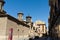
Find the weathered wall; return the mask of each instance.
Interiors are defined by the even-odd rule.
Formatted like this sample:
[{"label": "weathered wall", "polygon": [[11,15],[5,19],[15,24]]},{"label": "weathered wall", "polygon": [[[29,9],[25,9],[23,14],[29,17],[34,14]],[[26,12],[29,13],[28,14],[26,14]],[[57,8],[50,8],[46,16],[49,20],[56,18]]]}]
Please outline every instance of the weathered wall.
[{"label": "weathered wall", "polygon": [[55,28],[57,33],[58,37],[60,37],[60,16],[59,16],[56,22],[56,24],[57,24]]},{"label": "weathered wall", "polygon": [[19,39],[20,39],[26,38],[26,40],[29,34],[29,30],[31,30],[25,26],[21,25],[20,24],[18,28],[19,30]]},{"label": "weathered wall", "polygon": [[7,34],[6,32],[7,38],[7,40],[8,40],[9,35],[11,27],[12,29],[13,27],[13,40],[17,40],[18,38],[18,24],[15,22],[8,19],[7,22],[7,26],[6,30]]},{"label": "weathered wall", "polygon": [[26,40],[30,37],[28,37],[30,33],[30,29],[27,27],[21,24],[18,25],[17,23],[11,20],[6,17],[0,17],[0,40],[8,40],[9,38],[9,37],[11,30],[9,29],[13,28],[13,40],[18,40],[18,39],[22,40],[26,39]]},{"label": "weathered wall", "polygon": [[[7,40],[8,40],[9,34],[10,27],[11,28],[13,28],[13,40],[17,40],[20,39],[20,40],[28,39],[29,30],[31,30],[25,26],[24,26],[20,24],[19,25],[15,22],[8,19],[7,22],[7,30],[6,28],[7,34]],[[25,39],[23,39],[23,38],[24,38]]]},{"label": "weathered wall", "polygon": [[55,37],[59,37],[60,39],[60,17],[58,17],[52,29],[52,36]]},{"label": "weathered wall", "polygon": [[0,17],[0,40],[6,40],[6,28],[7,24],[6,26],[7,22],[7,17]]}]

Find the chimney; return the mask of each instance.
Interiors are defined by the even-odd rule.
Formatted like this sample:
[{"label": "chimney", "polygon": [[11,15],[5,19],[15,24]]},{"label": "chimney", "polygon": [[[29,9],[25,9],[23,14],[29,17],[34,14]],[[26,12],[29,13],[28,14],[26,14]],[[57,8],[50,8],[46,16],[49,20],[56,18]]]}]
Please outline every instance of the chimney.
[{"label": "chimney", "polygon": [[23,21],[23,15],[25,15],[21,12],[19,12],[18,15],[18,19],[19,21]]},{"label": "chimney", "polygon": [[3,7],[5,2],[4,0],[0,0],[0,11],[2,12],[3,11]]},{"label": "chimney", "polygon": [[31,18],[33,17],[29,16],[26,16],[26,22],[27,22],[31,23],[32,22]]}]

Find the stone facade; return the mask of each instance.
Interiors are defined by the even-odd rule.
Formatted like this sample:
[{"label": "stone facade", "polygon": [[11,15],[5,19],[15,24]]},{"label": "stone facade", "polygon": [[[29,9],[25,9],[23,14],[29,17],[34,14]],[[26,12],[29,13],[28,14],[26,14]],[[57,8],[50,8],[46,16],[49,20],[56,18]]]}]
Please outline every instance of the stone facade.
[{"label": "stone facade", "polygon": [[40,37],[44,36],[45,33],[46,35],[47,30],[45,22],[38,20],[34,23],[34,26],[33,26],[35,30],[35,31],[38,35]]},{"label": "stone facade", "polygon": [[7,23],[6,30],[7,40],[8,40],[10,29],[13,28],[13,40],[17,40],[18,38],[18,24],[15,22],[8,19],[7,18]]},{"label": "stone facade", "polygon": [[0,40],[6,40],[6,35],[5,37],[6,33],[6,28],[7,24],[6,26],[7,22],[7,17],[0,17],[0,22],[1,20],[0,25]]},{"label": "stone facade", "polygon": [[[26,24],[23,24],[19,22],[19,23],[16,22],[12,20],[13,19],[15,19],[11,17],[11,18],[11,20],[8,16],[5,17],[4,15],[4,17],[0,15],[0,22],[1,20],[0,25],[0,39],[3,40],[8,40],[11,34],[10,35],[11,29],[10,31],[11,27],[13,30],[12,34],[13,32],[12,39],[13,40],[17,40],[18,39],[25,40],[22,38],[28,39],[30,34],[29,35],[29,30],[31,30],[27,27],[30,27]],[[17,20],[16,18],[15,20]]]},{"label": "stone facade", "polygon": [[49,0],[50,10],[50,16],[48,20],[49,20],[49,34],[52,39],[53,40],[60,40],[60,0]]}]

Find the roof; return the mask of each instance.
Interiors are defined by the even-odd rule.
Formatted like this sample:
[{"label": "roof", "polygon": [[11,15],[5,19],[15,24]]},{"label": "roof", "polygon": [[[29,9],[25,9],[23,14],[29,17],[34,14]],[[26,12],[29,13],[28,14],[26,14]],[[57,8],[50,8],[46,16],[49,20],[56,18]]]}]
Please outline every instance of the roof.
[{"label": "roof", "polygon": [[21,12],[19,12],[18,15],[20,14],[25,15]]},{"label": "roof", "polygon": [[35,22],[38,24],[45,24],[45,22],[39,20]]},{"label": "roof", "polygon": [[22,21],[19,21],[19,20],[7,14],[0,14],[0,17],[8,17],[8,19],[9,19],[17,23],[17,24],[21,24],[28,27],[30,26],[26,24]]},{"label": "roof", "polygon": [[33,18],[30,16],[26,16],[26,18]]},{"label": "roof", "polygon": [[4,0],[0,0],[0,2],[6,3],[5,2]]},{"label": "roof", "polygon": [[36,25],[46,25],[45,22],[44,22],[40,20],[36,20],[38,21],[34,22],[33,27],[40,27],[38,26]]},{"label": "roof", "polygon": [[34,23],[39,24],[44,24],[46,23],[40,20],[38,20]]},{"label": "roof", "polygon": [[5,0],[0,0],[0,1],[4,1]]}]

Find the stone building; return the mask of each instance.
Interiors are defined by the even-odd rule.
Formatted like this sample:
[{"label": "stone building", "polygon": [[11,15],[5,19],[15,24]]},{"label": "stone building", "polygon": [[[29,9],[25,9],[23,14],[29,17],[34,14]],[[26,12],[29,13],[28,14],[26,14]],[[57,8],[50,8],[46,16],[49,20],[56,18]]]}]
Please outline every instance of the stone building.
[{"label": "stone building", "polygon": [[45,22],[41,21],[42,20],[37,20],[35,23],[34,21],[33,28],[37,34],[37,36],[41,37],[45,35],[43,34],[46,34],[47,30]]},{"label": "stone building", "polygon": [[[27,16],[27,19],[25,19],[29,22],[23,21],[23,13],[21,12],[22,13],[18,13],[18,19],[17,19],[10,15],[6,13],[3,9],[4,3],[5,3],[4,0],[0,0],[0,40],[28,40],[29,37],[31,32],[30,33],[31,30],[30,29],[32,25],[31,18]],[[28,24],[29,24],[29,25],[28,26]]]},{"label": "stone building", "polygon": [[48,20],[49,24],[49,34],[52,39],[53,40],[60,40],[60,0],[49,0],[50,10],[50,15]]},{"label": "stone building", "polygon": [[40,33],[43,33],[42,34],[46,32],[45,29],[45,23],[39,24],[38,25],[39,27],[36,31],[39,31],[36,33],[35,30],[34,31],[33,26],[32,17],[30,16],[26,16],[26,21],[23,20],[23,15],[25,15],[21,12],[18,13],[18,18],[14,18],[14,17],[6,13],[6,10],[5,12],[3,8],[5,1],[4,0],[0,0],[0,40],[28,40],[28,39],[33,37],[37,35],[36,34],[38,34],[41,32],[39,30],[41,29],[39,29],[40,27],[40,25],[44,27],[40,30],[43,30],[44,31]]}]

